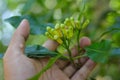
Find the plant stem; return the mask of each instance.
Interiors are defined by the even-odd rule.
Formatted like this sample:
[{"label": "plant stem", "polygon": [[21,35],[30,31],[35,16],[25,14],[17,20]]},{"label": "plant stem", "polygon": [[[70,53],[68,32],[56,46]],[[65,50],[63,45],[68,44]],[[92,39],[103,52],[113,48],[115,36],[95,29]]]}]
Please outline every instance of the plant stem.
[{"label": "plant stem", "polygon": [[80,13],[78,19],[79,20],[81,20],[82,15],[85,9],[85,4],[86,0],[82,0],[80,5],[81,5]]},{"label": "plant stem", "polygon": [[69,59],[74,66],[75,66],[74,59],[73,61],[72,54],[69,48],[70,46],[70,44],[69,39],[65,38],[67,39],[63,39],[65,40],[64,43],[66,49],[67,49],[69,57]]},{"label": "plant stem", "polygon": [[69,58],[61,53],[57,50],[55,51],[63,57],[64,60],[64,58],[68,60],[69,60]]},{"label": "plant stem", "polygon": [[74,61],[72,57],[72,54],[68,46],[67,48],[66,48],[68,52],[69,58],[72,64],[75,65]]},{"label": "plant stem", "polygon": [[78,59],[82,57],[86,57],[88,55],[84,54],[84,55],[77,56],[72,59],[74,60]]},{"label": "plant stem", "polygon": [[67,49],[69,57],[69,59],[74,66],[76,66],[72,57],[72,54],[69,48],[70,46],[70,40],[64,37],[64,34],[63,37],[63,42],[65,49]]},{"label": "plant stem", "polygon": [[80,36],[79,38],[81,30],[78,30],[77,39],[77,41],[78,53],[80,52],[80,45],[79,40]]}]

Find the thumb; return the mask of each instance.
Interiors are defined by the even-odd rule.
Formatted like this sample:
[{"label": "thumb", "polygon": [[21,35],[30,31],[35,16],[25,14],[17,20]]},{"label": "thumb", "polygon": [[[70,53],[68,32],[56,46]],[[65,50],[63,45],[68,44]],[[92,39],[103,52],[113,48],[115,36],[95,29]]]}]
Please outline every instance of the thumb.
[{"label": "thumb", "polygon": [[17,53],[15,54],[19,53],[17,54],[21,53],[24,53],[25,41],[26,41],[29,34],[29,30],[30,30],[29,26],[29,22],[25,19],[23,20],[22,21],[14,33],[8,48],[7,52],[10,53]]}]

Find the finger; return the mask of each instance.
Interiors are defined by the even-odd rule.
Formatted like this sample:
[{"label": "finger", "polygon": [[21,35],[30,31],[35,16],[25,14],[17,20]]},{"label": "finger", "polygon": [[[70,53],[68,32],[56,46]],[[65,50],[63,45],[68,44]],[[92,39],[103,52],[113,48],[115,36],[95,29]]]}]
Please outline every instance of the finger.
[{"label": "finger", "polygon": [[[65,67],[63,71],[64,71],[64,73],[66,73],[66,74],[68,77],[71,77],[76,71],[78,68],[73,66],[73,65],[70,64],[70,65],[67,66],[67,67]],[[89,38],[86,37],[84,37],[80,39],[80,46],[81,48],[84,48],[85,46],[87,46],[91,44],[91,42]],[[81,58],[78,61],[79,61],[79,64],[78,65],[79,65],[79,69],[82,65],[84,65],[84,63],[89,59],[87,57]],[[76,56],[79,53],[77,51],[78,51],[76,47],[74,50],[72,51],[74,54],[73,56]],[[75,52],[75,53],[74,52]]]},{"label": "finger", "polygon": [[[91,42],[89,38],[87,37],[82,37],[80,40],[80,47],[82,48],[91,44]],[[68,61],[58,60],[56,63],[60,69],[64,69],[69,63]],[[77,50],[78,46],[76,44],[71,50],[72,56],[76,56],[78,53],[78,48]],[[66,69],[68,70],[70,69]],[[69,72],[70,71],[68,71],[68,72]]]},{"label": "finger", "polygon": [[84,65],[84,63],[90,58],[86,57],[81,57],[83,58],[78,59],[78,62],[81,66],[81,64]]},{"label": "finger", "polygon": [[80,41],[80,47],[83,48],[90,45],[91,44],[91,40],[87,37],[82,37]]},{"label": "finger", "polygon": [[[73,65],[72,64],[68,65],[68,66],[64,68],[63,72],[69,77],[71,78],[78,69],[78,67],[76,67]],[[81,62],[80,61],[78,66],[79,66],[79,68],[83,65],[86,63],[85,62],[89,59],[87,58],[83,58],[82,57]]]},{"label": "finger", "polygon": [[59,44],[55,41],[49,39],[49,40],[46,41],[43,45],[43,47],[47,47],[46,48],[53,51],[57,49],[55,48],[57,48]]},{"label": "finger", "polygon": [[14,33],[8,48],[6,53],[12,53],[19,54],[24,53],[25,41],[26,39],[27,41],[27,36],[28,38],[30,28],[29,27],[29,23],[25,18],[20,24]]},{"label": "finger", "polygon": [[92,73],[92,71],[96,65],[96,63],[89,59],[81,69],[77,71],[71,79],[72,80],[86,80],[88,77],[90,73],[91,71]]},{"label": "finger", "polygon": [[69,66],[64,69],[63,72],[69,77],[71,77],[76,71],[77,70],[76,67],[71,64],[69,64]]},{"label": "finger", "polygon": [[59,67],[59,69],[63,70],[66,66],[70,64],[70,62],[65,60],[58,60],[54,63]]}]

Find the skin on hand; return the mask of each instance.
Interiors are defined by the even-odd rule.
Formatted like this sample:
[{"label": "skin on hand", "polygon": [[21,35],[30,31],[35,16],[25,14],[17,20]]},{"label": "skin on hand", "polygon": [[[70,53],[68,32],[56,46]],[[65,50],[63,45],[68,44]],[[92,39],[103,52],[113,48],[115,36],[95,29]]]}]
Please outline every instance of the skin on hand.
[{"label": "skin on hand", "polygon": [[[26,41],[28,36],[29,36],[29,30],[30,30],[28,21],[25,19],[24,19],[16,30],[12,38],[8,48],[5,54],[3,59],[4,67],[4,76],[5,80],[26,80],[32,77],[40,71],[47,63],[49,59],[46,58],[42,59],[35,59],[29,58],[24,55],[25,41]],[[83,65],[80,69],[76,71],[76,69],[67,62],[59,60],[48,70],[41,76],[39,80],[85,80],[88,76],[95,66],[96,64],[92,61],[90,59],[86,58],[87,59],[80,60]],[[43,45],[45,47],[49,49],[54,51],[57,47],[58,45],[59,44],[51,40],[47,40]],[[90,40],[86,37],[85,37],[81,39],[80,44],[81,42],[80,46],[83,47],[90,45]],[[76,49],[78,49],[75,47],[71,49],[73,56],[77,54],[78,53]]]}]

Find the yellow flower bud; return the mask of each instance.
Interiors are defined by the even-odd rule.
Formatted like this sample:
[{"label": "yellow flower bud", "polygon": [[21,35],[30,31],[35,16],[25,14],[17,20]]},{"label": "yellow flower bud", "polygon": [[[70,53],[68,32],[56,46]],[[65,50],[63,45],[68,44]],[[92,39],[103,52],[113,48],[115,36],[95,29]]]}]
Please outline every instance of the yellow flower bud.
[{"label": "yellow flower bud", "polygon": [[66,29],[62,29],[62,34],[65,38],[67,35],[67,30]]},{"label": "yellow flower bud", "polygon": [[60,27],[63,28],[66,26],[63,24],[61,24]]},{"label": "yellow flower bud", "polygon": [[67,37],[68,39],[72,38],[73,34],[73,29],[70,29],[66,31],[67,33]]},{"label": "yellow flower bud", "polygon": [[54,35],[54,39],[56,40],[60,37],[58,35]]},{"label": "yellow flower bud", "polygon": [[59,29],[58,33],[59,37],[62,37],[63,36],[61,31]]},{"label": "yellow flower bud", "polygon": [[64,43],[63,42],[63,38],[65,40],[69,40],[73,37],[75,28],[76,30],[80,30],[82,28],[86,27],[89,22],[87,19],[83,24],[81,28],[80,21],[75,21],[73,17],[69,17],[71,18],[66,18],[64,22],[64,24],[61,24],[57,23],[54,28],[54,29],[48,26],[47,29],[47,33],[46,31],[45,35],[52,39],[56,41],[60,44]]},{"label": "yellow flower bud", "polygon": [[63,42],[59,37],[56,41],[60,44],[64,43]]},{"label": "yellow flower bud", "polygon": [[48,36],[50,34],[47,32],[45,32],[45,35]]},{"label": "yellow flower bud", "polygon": [[69,30],[73,30],[73,27],[71,26],[69,26]]},{"label": "yellow flower bud", "polygon": [[70,22],[72,27],[75,28],[74,18],[72,17],[70,17]]},{"label": "yellow flower bud", "polygon": [[54,31],[54,29],[51,29],[50,32],[53,33]]},{"label": "yellow flower bud", "polygon": [[69,20],[69,18],[66,18],[65,21],[68,22]]},{"label": "yellow flower bud", "polygon": [[49,26],[47,26],[47,31],[50,31],[51,29],[51,27]]},{"label": "yellow flower bud", "polygon": [[75,24],[76,28],[78,29],[82,28],[80,26],[80,21],[76,21]]},{"label": "yellow flower bud", "polygon": [[60,25],[58,22],[55,26],[55,29],[59,29]]},{"label": "yellow flower bud", "polygon": [[50,35],[47,31],[45,34],[48,38],[53,39],[52,35]]},{"label": "yellow flower bud", "polygon": [[70,19],[68,18],[66,18],[64,22],[65,25],[68,26],[69,26],[70,22]]},{"label": "yellow flower bud", "polygon": [[71,19],[69,20],[74,21],[74,18],[72,17],[69,18]]},{"label": "yellow flower bud", "polygon": [[59,29],[57,30],[53,29],[51,32],[51,33],[53,36],[56,35],[60,37],[62,37],[62,34],[60,30]]}]

